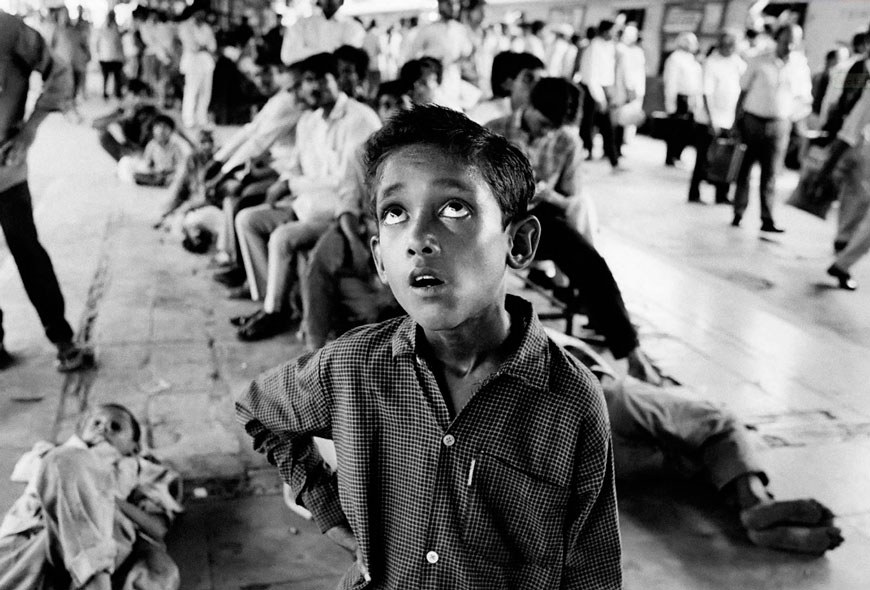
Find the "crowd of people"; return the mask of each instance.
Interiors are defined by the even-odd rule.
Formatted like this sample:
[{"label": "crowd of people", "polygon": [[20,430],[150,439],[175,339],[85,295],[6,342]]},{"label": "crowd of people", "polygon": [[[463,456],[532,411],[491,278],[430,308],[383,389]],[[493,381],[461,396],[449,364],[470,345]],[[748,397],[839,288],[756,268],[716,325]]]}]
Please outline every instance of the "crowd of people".
[{"label": "crowd of people", "polygon": [[[0,12],[0,27],[23,32],[28,42],[5,48],[12,36],[0,36],[0,51],[20,56],[46,79],[41,99],[25,127],[0,128],[0,223],[64,372],[88,366],[89,354],[74,343],[48,256],[37,241],[21,157],[45,113],[73,107],[93,46],[104,77],[103,95],[120,97],[116,111],[94,123],[101,144],[119,164],[119,175],[139,184],[165,187],[165,205],[154,227],[179,232],[187,250],[209,254],[228,297],[257,301],[256,311],[230,319],[242,341],[262,340],[296,329],[307,354],[256,381],[237,403],[238,418],[289,485],[291,505],[304,504],[327,535],[359,557],[347,581],[440,575],[439,580],[516,581],[545,584],[551,579],[602,580],[617,588],[619,566],[611,460],[622,477],[643,463],[636,450],[701,471],[737,510],[750,540],[761,546],[820,555],[843,542],[830,510],[814,500],[775,501],[767,491],[767,478],[736,420],[721,408],[673,395],[647,357],[608,264],[595,247],[596,211],[582,184],[583,161],[597,156],[597,136],[614,173],[624,173],[622,148],[643,122],[647,69],[638,27],[606,19],[581,36],[566,25],[484,26],[484,3],[439,0],[437,20],[381,30],[341,15],[341,0],[318,0],[315,15],[257,32],[245,20],[222,32],[203,4],[193,3],[176,19],[156,10],[136,9],[131,29],[122,32],[112,14],[97,32],[60,9],[42,35]],[[844,290],[857,288],[847,269],[870,248],[868,33],[856,35],[848,58],[839,50],[815,81],[800,49],[801,27],[786,20],[770,31],[723,32],[703,60],[694,34],[681,34],[663,67],[667,166],[678,166],[688,144],[697,154],[688,192],[689,203],[700,203],[712,143],[723,137],[745,146],[732,199],[728,182],[715,182],[715,203],[733,205],[732,225],[739,226],[747,209],[751,168],[760,164],[761,232],[782,233],[774,217],[775,178],[792,139],[813,135],[828,155],[812,191],[827,191],[832,177],[840,203],[835,263],[827,270]],[[626,359],[628,379],[618,381],[607,361],[580,341],[542,328],[526,303],[504,293],[507,269],[569,309],[581,309],[613,359]],[[417,482],[400,482],[406,461],[417,461],[390,429],[379,441],[370,422],[393,420],[377,396],[408,396],[406,435],[453,447],[460,459],[428,464]],[[424,492],[468,477],[464,500],[481,502],[477,556],[467,552],[450,497],[424,500]],[[511,384],[515,378],[581,391],[579,407],[567,408],[558,396],[531,409]],[[49,541],[78,587],[103,587],[113,566],[75,564],[71,543]],[[439,553],[421,551],[428,531],[444,539],[444,550],[464,557],[448,574],[424,573],[409,547],[436,565]],[[514,492],[496,500],[508,511],[506,529],[489,520],[486,488],[503,475]],[[310,436],[331,431],[345,475],[337,481],[314,447]],[[566,428],[596,433],[593,440],[570,438],[544,459],[535,455],[545,433]],[[111,407],[100,414],[101,443],[111,423],[138,430],[129,411]],[[45,468],[32,478],[34,498],[64,495]],[[532,491],[553,504],[544,523],[517,502]],[[0,550],[37,551],[17,529],[0,538]],[[471,454],[471,440],[485,447],[496,433],[507,444],[497,457]],[[214,124],[243,124],[223,145],[215,145]],[[163,495],[151,511],[167,524],[177,507]],[[409,506],[436,517],[436,524],[398,518]],[[573,543],[557,565],[548,551],[556,537]],[[118,509],[141,531],[152,520],[123,506]],[[51,450],[48,465],[84,458]],[[490,384],[506,406],[479,399]],[[509,419],[508,406],[528,417],[526,426]],[[465,432],[449,427],[473,409]],[[378,475],[379,488],[367,498],[367,479]],[[0,334],[0,368],[11,363]],[[571,477],[585,469],[594,487]],[[434,422],[424,403],[438,407]],[[180,123],[171,113],[180,100]],[[374,533],[387,545],[372,547]],[[567,497],[584,501],[568,509]]]}]

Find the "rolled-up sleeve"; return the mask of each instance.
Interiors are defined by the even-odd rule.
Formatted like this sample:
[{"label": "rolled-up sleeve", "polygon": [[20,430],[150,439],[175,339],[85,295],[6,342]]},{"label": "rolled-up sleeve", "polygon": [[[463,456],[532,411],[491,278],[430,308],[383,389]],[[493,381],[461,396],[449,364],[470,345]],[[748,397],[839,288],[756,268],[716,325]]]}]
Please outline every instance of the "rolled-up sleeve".
[{"label": "rolled-up sleeve", "polygon": [[283,480],[289,484],[298,502],[312,512],[315,521],[323,532],[348,522],[339,502],[336,474],[322,458],[311,437],[316,436],[327,438],[331,437],[331,415],[329,395],[320,386],[319,368],[322,355],[318,353],[310,354],[265,373],[252,383],[237,401],[235,407],[237,418],[253,441],[253,448],[266,456],[269,462],[277,466]]},{"label": "rolled-up sleeve", "polygon": [[70,103],[73,93],[73,83],[71,70],[64,60],[58,60],[54,59],[43,37],[35,30],[25,25],[18,37],[14,53],[21,62],[27,65],[29,69],[39,72],[43,80],[43,86],[42,91],[35,105],[33,110],[50,111],[57,111],[64,110]]}]

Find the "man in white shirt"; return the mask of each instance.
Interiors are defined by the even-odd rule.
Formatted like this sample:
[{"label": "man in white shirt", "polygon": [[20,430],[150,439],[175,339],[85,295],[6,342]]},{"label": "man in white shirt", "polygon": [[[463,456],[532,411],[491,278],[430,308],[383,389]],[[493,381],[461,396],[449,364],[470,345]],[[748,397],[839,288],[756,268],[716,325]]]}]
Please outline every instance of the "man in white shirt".
[{"label": "man in white shirt", "polygon": [[240,324],[238,334],[241,340],[255,340],[269,337],[289,329],[290,317],[287,301],[295,271],[294,261],[296,252],[311,248],[332,222],[343,183],[348,178],[347,169],[358,148],[380,125],[377,115],[371,108],[350,98],[338,89],[336,60],[333,54],[322,53],[312,56],[298,65],[301,77],[299,97],[313,108],[301,117],[296,127],[296,143],[291,171],[281,177],[282,186],[270,188],[264,205],[243,210],[236,218],[236,228],[252,298],[263,301],[263,309],[251,316],[236,319],[233,323]]},{"label": "man in white shirt", "polygon": [[299,20],[285,29],[281,53],[281,61],[288,65],[293,64],[316,54],[334,51],[343,44],[362,48],[366,33],[362,25],[354,19],[337,14],[345,0],[317,0],[317,6],[321,9],[310,16]]},{"label": "man in white shirt", "polygon": [[676,40],[677,47],[666,59],[663,72],[664,102],[665,109],[669,116],[668,131],[666,138],[667,148],[665,166],[673,166],[678,161],[691,136],[695,116],[700,107],[702,91],[702,68],[696,57],[698,50],[698,39],[693,33],[681,33]]},{"label": "man in white shirt", "polygon": [[636,25],[629,23],[624,27],[617,45],[616,74],[616,95],[615,102],[617,106],[615,133],[617,150],[621,153],[621,149],[625,138],[626,126],[631,134],[638,123],[625,121],[635,119],[643,114],[643,103],[646,91],[646,61],[644,49],[638,44],[639,38],[639,32]]},{"label": "man in white shirt", "polygon": [[[598,128],[602,135],[605,154],[614,169],[620,165],[613,127],[610,117],[610,111],[614,104],[614,89],[616,81],[616,46],[613,36],[614,22],[607,20],[602,20],[599,25],[597,34],[582,54],[580,66],[580,77],[588,93],[595,100],[594,126]],[[587,145],[590,152],[591,158],[591,145]]]},{"label": "man in white shirt", "polygon": [[772,212],[775,194],[775,179],[785,153],[792,124],[810,114],[812,103],[811,73],[805,56],[796,50],[802,39],[802,28],[793,24],[786,24],[775,32],[776,47],[773,52],[762,54],[750,61],[741,81],[742,92],[738,100],[736,123],[741,139],[747,148],[738,177],[734,200],[734,214],[732,226],[739,226],[748,204],[750,171],[757,161],[761,168],[760,191],[762,231],[769,233],[783,233],[782,229],[775,225]]},{"label": "man in white shirt", "polygon": [[208,123],[208,108],[211,100],[213,76],[217,46],[213,30],[205,19],[205,9],[199,4],[195,3],[188,7],[190,16],[181,22],[178,31],[179,38],[182,44],[182,55],[179,68],[185,79],[182,103],[182,119],[184,126],[189,129],[206,127]]},{"label": "man in white shirt", "polygon": [[[695,139],[696,161],[690,185],[688,199],[689,203],[701,203],[700,192],[700,184],[705,175],[707,163],[707,150],[714,139],[721,134],[731,131],[735,120],[735,111],[741,90],[740,81],[746,69],[746,63],[736,52],[737,39],[735,34],[728,31],[720,33],[717,47],[703,63],[703,86],[702,103],[696,115]],[[728,197],[729,184],[717,184],[715,200],[716,204],[730,204]]]}]

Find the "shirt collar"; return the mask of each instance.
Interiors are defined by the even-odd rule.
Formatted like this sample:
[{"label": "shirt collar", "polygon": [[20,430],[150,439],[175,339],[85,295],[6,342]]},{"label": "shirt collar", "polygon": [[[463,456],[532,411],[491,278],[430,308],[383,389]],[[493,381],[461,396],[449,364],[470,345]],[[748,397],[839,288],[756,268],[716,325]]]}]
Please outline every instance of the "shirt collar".
[{"label": "shirt collar", "polygon": [[[344,92],[339,92],[336,102],[328,117],[324,118],[331,122],[341,119],[346,114],[349,98]],[[323,109],[321,107],[319,115],[323,119],[322,113]]]},{"label": "shirt collar", "polygon": [[[510,314],[512,323],[521,322],[522,335],[518,347],[496,372],[527,382],[530,387],[541,390],[548,390],[550,356],[547,336],[537,316],[534,312],[531,303],[520,297],[508,294],[504,305]],[[417,345],[418,325],[409,315],[401,323],[392,339],[392,354],[394,359],[401,356],[416,356]]]}]

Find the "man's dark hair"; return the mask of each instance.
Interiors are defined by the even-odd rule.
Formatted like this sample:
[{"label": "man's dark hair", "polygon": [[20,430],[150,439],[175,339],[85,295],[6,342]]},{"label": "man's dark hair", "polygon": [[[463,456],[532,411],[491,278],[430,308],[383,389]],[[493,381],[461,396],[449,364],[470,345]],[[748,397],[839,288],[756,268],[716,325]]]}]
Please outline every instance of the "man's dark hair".
[{"label": "man's dark hair", "polygon": [[493,96],[499,98],[509,97],[510,91],[503,88],[505,80],[516,78],[522,70],[533,70],[544,69],[544,64],[538,57],[530,53],[518,53],[509,51],[505,51],[496,55],[493,60],[491,76],[491,84]]},{"label": "man's dark hair", "polygon": [[303,75],[308,72],[313,73],[317,79],[324,78],[327,74],[331,74],[332,76],[337,78],[337,61],[335,56],[331,53],[320,53],[311,56],[299,62],[298,63],[298,71]]},{"label": "man's dark hair", "polygon": [[367,79],[370,60],[367,52],[363,49],[347,45],[341,45],[333,54],[337,60],[344,61],[353,64],[355,70],[360,80]]},{"label": "man's dark hair", "polygon": [[365,146],[364,161],[366,180],[370,194],[370,209],[374,214],[376,205],[376,187],[385,161],[400,149],[415,145],[430,146],[441,150],[451,157],[475,168],[489,186],[501,209],[504,226],[522,218],[527,212],[529,203],[535,192],[534,174],[527,158],[519,149],[502,136],[495,134],[475,123],[458,111],[435,105],[423,105],[398,113],[369,138]]},{"label": "man's dark hair", "polygon": [[607,19],[600,21],[600,22],[597,28],[597,34],[601,35],[602,34],[607,32],[613,29],[615,25],[614,21],[606,20]]},{"label": "man's dark hair", "polygon": [[797,30],[801,30],[800,26],[794,23],[787,23],[778,27],[773,34],[774,41],[778,41],[783,34],[787,31],[792,33],[793,36]]},{"label": "man's dark hair", "polygon": [[559,127],[563,125],[576,122],[578,111],[582,96],[579,88],[563,78],[550,77],[539,80],[532,90],[530,97],[531,106],[541,112],[554,126]]},{"label": "man's dark hair", "polygon": [[862,32],[854,35],[852,39],[852,51],[855,53],[866,52],[868,43],[870,45],[870,32]]},{"label": "man's dark hair", "polygon": [[165,125],[173,132],[176,128],[176,124],[174,120],[169,116],[165,114],[159,114],[155,116],[152,122],[152,129],[158,125]]},{"label": "man's dark hair", "polygon": [[150,86],[139,78],[135,78],[127,81],[127,91],[131,94],[139,96],[148,97],[152,96],[153,92]]},{"label": "man's dark hair", "polygon": [[400,71],[399,79],[410,88],[418,81],[431,73],[435,74],[438,84],[441,84],[443,76],[443,65],[439,59],[429,56],[424,56],[418,59],[411,60],[403,65]]},{"label": "man's dark hair", "polygon": [[101,409],[108,409],[118,411],[124,413],[129,417],[131,424],[133,441],[137,443],[140,442],[141,434],[141,427],[136,417],[127,407],[117,403],[103,403],[96,408]]}]

